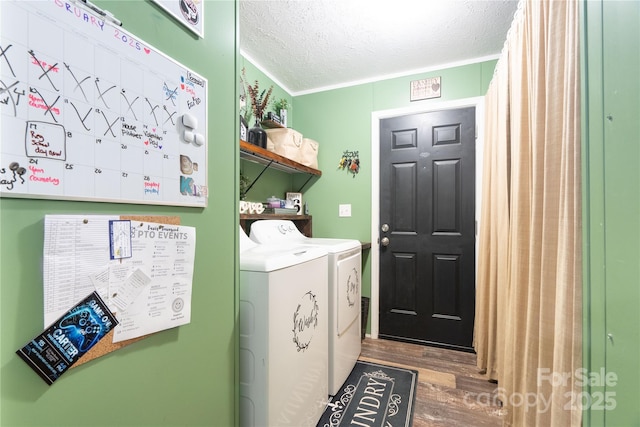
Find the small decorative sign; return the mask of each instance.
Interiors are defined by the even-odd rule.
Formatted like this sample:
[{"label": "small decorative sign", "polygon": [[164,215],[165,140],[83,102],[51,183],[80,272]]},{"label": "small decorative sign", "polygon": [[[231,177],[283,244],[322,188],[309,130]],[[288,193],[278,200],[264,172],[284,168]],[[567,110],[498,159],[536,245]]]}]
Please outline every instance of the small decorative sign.
[{"label": "small decorative sign", "polygon": [[252,202],[241,200],[239,203],[239,214],[261,214],[265,211],[265,207],[263,203],[259,202]]},{"label": "small decorative sign", "polygon": [[441,96],[441,77],[435,77],[431,78],[423,79],[411,81],[410,92],[410,101],[414,101],[433,98],[437,98]]},{"label": "small decorative sign", "polygon": [[296,192],[287,192],[286,195],[286,199],[297,211],[297,215],[301,215],[303,214],[302,203],[302,193]]},{"label": "small decorative sign", "polygon": [[303,296],[297,305],[297,309],[293,314],[293,341],[295,344],[298,352],[304,351],[308,349],[314,336],[315,329],[317,328],[319,321],[319,308],[316,296],[312,291],[308,291]]}]

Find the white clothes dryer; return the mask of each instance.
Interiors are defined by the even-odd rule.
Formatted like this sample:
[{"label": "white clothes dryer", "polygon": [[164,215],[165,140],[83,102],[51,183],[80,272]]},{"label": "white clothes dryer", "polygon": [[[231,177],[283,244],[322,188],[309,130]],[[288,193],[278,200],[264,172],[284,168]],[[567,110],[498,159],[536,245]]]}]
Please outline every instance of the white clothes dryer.
[{"label": "white clothes dryer", "polygon": [[251,225],[250,238],[256,242],[288,246],[295,245],[303,245],[320,247],[328,251],[329,335],[329,395],[335,396],[355,365],[361,351],[361,271],[362,255],[361,244],[357,239],[309,238],[302,234],[291,220],[259,220]]},{"label": "white clothes dryer", "polygon": [[240,321],[240,425],[244,427],[285,426],[316,426],[327,404],[328,388],[328,293],[327,289],[328,269],[327,251],[316,247],[290,247],[256,244],[240,228]]}]

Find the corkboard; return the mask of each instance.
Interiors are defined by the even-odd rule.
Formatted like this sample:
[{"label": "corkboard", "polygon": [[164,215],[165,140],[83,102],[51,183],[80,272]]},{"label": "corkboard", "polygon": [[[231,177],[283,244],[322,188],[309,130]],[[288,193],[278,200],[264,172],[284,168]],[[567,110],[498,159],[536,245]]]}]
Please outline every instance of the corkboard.
[{"label": "corkboard", "polygon": [[[108,334],[86,353],[74,364],[71,366],[72,368],[83,364],[97,358],[141,340],[153,334],[146,335],[139,337],[115,343],[113,342],[114,328]],[[124,215],[119,218],[123,220],[139,221],[144,222],[159,223],[171,225],[180,225],[180,218],[176,216],[146,216]]]}]

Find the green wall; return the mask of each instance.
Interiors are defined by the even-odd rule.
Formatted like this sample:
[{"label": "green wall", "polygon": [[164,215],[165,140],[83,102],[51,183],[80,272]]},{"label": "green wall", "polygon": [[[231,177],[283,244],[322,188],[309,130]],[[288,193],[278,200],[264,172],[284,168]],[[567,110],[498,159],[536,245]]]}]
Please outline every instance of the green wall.
[{"label": "green wall", "polygon": [[[385,110],[420,106],[437,108],[437,104],[442,102],[482,96],[486,93],[496,61],[489,61],[435,71],[430,73],[391,79],[340,89],[294,97],[293,105],[296,113],[296,129],[320,143],[319,158],[319,167],[323,172],[322,176],[307,192],[306,197],[314,216],[314,232],[320,236],[333,237],[343,236],[366,241],[370,240],[371,220],[370,216],[371,202],[371,116],[373,112]],[[410,82],[415,79],[441,76],[442,96],[434,99],[410,102],[409,95]],[[344,150],[360,151],[360,173],[354,178],[348,172],[338,169],[339,160]],[[338,204],[352,203],[352,218],[338,218]]]},{"label": "green wall", "polygon": [[583,3],[583,163],[584,261],[584,325],[583,350],[584,366],[591,372],[599,373],[602,368],[616,377],[606,384],[599,375],[592,384],[587,384],[584,389],[591,400],[584,410],[584,426],[640,426],[640,310],[640,167],[640,149],[638,143],[640,126],[640,2],[595,1]]},{"label": "green wall", "polygon": [[[245,83],[253,86],[257,80],[260,91],[267,90],[271,87],[273,87],[273,91],[266,111],[275,111],[273,108],[272,102],[279,99],[286,99],[289,105],[292,105],[293,98],[289,93],[247,59],[241,56],[239,64],[239,76],[242,76],[242,71],[244,68]],[[287,117],[287,123],[288,127],[293,127],[294,110],[289,110]],[[250,127],[254,122],[253,118],[249,124]]]},{"label": "green wall", "polygon": [[[271,169],[263,170],[265,166],[246,161],[241,161],[240,166],[242,174],[248,178],[250,182],[255,182],[254,184],[246,195],[245,200],[255,202],[266,202],[266,199],[273,196],[284,198],[286,192],[291,191],[297,191],[300,187],[295,187],[294,176]],[[258,81],[260,90],[266,89],[267,91],[272,85],[273,91],[270,99],[274,100],[283,98],[287,100],[290,106],[292,106],[293,98],[290,94],[248,60],[240,56],[238,76],[242,76],[242,71],[244,68],[245,82],[251,85]],[[295,112],[291,107],[288,112],[287,126],[294,129],[294,120]],[[267,111],[273,111],[272,106],[270,101]],[[252,117],[249,128],[255,123],[252,115]],[[256,182],[255,179],[264,171],[264,173]]]},{"label": "green wall", "polygon": [[[371,209],[372,197],[371,132],[372,112],[420,106],[437,108],[437,103],[481,96],[485,94],[492,76],[496,60],[484,62],[440,70],[429,73],[391,79],[323,92],[295,97],[293,103],[296,114],[296,128],[306,136],[318,141],[320,145],[318,164],[324,175],[305,191],[304,198],[309,204],[313,220],[314,235],[325,237],[337,237],[352,238],[367,242],[371,241]],[[409,90],[411,80],[440,76],[442,85],[441,98],[411,102]],[[359,151],[360,172],[355,176],[337,167],[344,150]],[[362,278],[364,296],[371,296],[371,269],[369,251],[364,251],[363,256],[364,264]],[[339,204],[352,204],[352,217],[338,217]]]},{"label": "green wall", "polygon": [[[204,39],[198,39],[151,2],[136,0],[95,0],[123,21],[124,28],[209,79],[209,207],[204,209],[0,198],[0,426],[200,426],[234,426],[237,413],[237,276],[237,256],[228,246],[236,246],[239,165],[253,176],[262,168],[237,159],[237,85],[243,65],[250,81],[256,78],[267,88],[271,80],[237,54],[237,14],[235,1],[207,1]],[[42,329],[42,283],[40,266],[43,237],[42,222],[44,214],[178,214],[183,224],[196,227],[198,234],[191,324],[160,333],[70,371],[49,388],[13,353]],[[615,390],[617,408],[612,411],[585,411],[585,425],[639,425],[640,346],[638,308],[640,301],[640,241],[638,121],[638,64],[640,16],[637,2],[603,2],[589,2],[584,50],[589,55],[585,71],[585,366],[595,371],[602,366],[619,375]],[[275,96],[290,98],[289,125],[320,143],[319,166],[324,174],[305,188],[304,196],[314,218],[315,235],[370,240],[371,174],[371,112],[417,105],[434,106],[439,102],[484,95],[492,76],[495,60],[423,74],[293,97],[274,84]],[[300,178],[269,170],[247,197],[255,201],[296,189]],[[409,103],[409,81],[432,76],[442,76],[442,98]],[[362,170],[355,178],[336,167],[343,150],[359,150]],[[370,269],[368,252],[364,253],[363,294],[370,295]],[[338,218],[338,204],[351,203],[351,218]],[[612,333],[613,341],[606,340],[606,333]]]},{"label": "green wall", "polygon": [[[371,241],[371,127],[372,113],[377,111],[420,106],[437,108],[437,103],[481,96],[485,94],[492,77],[496,60],[449,68],[427,73],[391,79],[338,89],[293,97],[292,113],[295,119],[288,125],[320,144],[318,161],[322,176],[318,179],[313,179],[303,190],[303,201],[308,204],[313,220],[313,234],[318,237],[351,238],[366,242]],[[307,177],[293,176],[277,171],[267,171],[247,196],[247,200],[260,201],[273,194],[278,196],[287,191],[296,191]],[[410,81],[435,76],[441,76],[442,96],[436,99],[411,102],[409,98]],[[358,151],[361,165],[359,174],[355,176],[337,167],[344,150]],[[365,250],[363,254],[363,296],[371,296],[371,269],[369,251]],[[275,83],[244,58],[247,76],[259,80],[261,88]],[[263,169],[258,166],[242,160],[243,173],[255,177]],[[338,217],[339,204],[352,204],[352,217]]]},{"label": "green wall", "polygon": [[[125,29],[207,78],[209,83],[208,157],[209,207],[205,209],[62,201],[0,199],[0,425],[5,426],[234,426],[237,412],[237,335],[236,328],[237,307],[235,294],[237,257],[229,247],[235,245],[237,217],[236,203],[238,167],[236,97],[237,25],[235,1],[207,1],[205,11],[205,38],[200,40],[151,2],[138,0],[96,1],[96,5],[107,9],[124,22]],[[197,227],[197,245],[193,286],[191,324],[162,332],[71,370],[49,388],[14,352],[43,329],[43,298],[41,268],[44,214],[143,214],[178,215],[184,225]]]},{"label": "green wall", "polygon": [[[640,108],[639,69],[640,45],[640,3],[636,1],[599,1],[581,2],[583,13],[581,21],[583,132],[584,321],[583,344],[584,367],[595,374],[602,368],[618,376],[614,386],[585,386],[584,426],[621,426],[640,425],[640,321],[638,307],[640,303],[640,176],[639,172],[640,154],[638,143]],[[320,142],[319,167],[323,172],[322,177],[305,189],[304,198],[310,206],[316,236],[351,237],[366,241],[370,239],[371,173],[370,166],[371,112],[407,107],[409,81],[419,78],[442,75],[442,99],[419,101],[427,105],[443,101],[484,95],[492,77],[495,61],[488,62],[313,94],[294,96],[295,129]],[[361,173],[355,178],[336,168],[343,150],[360,151]],[[370,266],[366,251],[363,278],[363,295],[370,295]],[[291,184],[284,178],[284,184],[266,179],[263,185],[276,191],[288,191]],[[338,204],[352,203],[353,217],[338,218]],[[604,398],[614,398],[614,408],[603,410],[609,401]]]}]

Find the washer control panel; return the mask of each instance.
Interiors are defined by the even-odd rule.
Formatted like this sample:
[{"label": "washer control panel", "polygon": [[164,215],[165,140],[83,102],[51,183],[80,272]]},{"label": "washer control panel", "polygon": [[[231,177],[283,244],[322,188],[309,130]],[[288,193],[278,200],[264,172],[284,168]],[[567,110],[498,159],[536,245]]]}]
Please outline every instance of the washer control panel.
[{"label": "washer control panel", "polygon": [[298,231],[296,227],[292,224],[281,223],[278,227],[277,227],[281,234],[285,234],[283,235],[294,233],[298,233]]},{"label": "washer control panel", "polygon": [[254,222],[251,226],[251,230],[250,235],[251,239],[258,243],[264,244],[267,243],[280,243],[301,241],[307,238],[297,229],[297,228],[293,222],[288,220],[262,220]]}]

